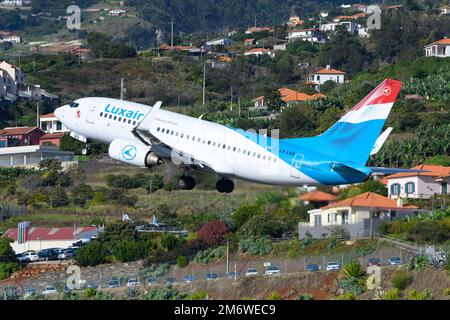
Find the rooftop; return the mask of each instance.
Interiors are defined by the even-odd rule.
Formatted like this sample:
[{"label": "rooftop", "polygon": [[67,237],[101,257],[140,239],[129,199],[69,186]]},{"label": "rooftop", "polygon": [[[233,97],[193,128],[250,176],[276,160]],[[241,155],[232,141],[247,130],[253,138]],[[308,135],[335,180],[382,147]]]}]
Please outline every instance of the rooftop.
[{"label": "rooftop", "polygon": [[408,206],[399,206],[396,200],[390,199],[386,197],[371,192],[367,192],[360,195],[350,198],[335,202],[327,206],[320,208],[322,209],[326,209],[342,207],[364,207],[388,209],[392,209],[396,210],[401,209],[418,209],[418,207],[410,205]]},{"label": "rooftop", "polygon": [[0,130],[0,135],[23,135],[28,133],[36,129],[40,129],[38,127],[34,126],[30,127],[14,127],[6,128],[2,130]]},{"label": "rooftop", "polygon": [[334,201],[336,200],[336,196],[323,192],[319,190],[314,190],[316,191],[309,192],[300,196],[301,201],[318,202],[329,202]]},{"label": "rooftop", "polygon": [[345,72],[330,68],[324,68],[320,70],[314,72],[314,74],[345,74]]},{"label": "rooftop", "polygon": [[439,40],[425,46],[436,45],[436,44],[443,45],[450,45],[450,38],[446,38]]},{"label": "rooftop", "polygon": [[416,166],[410,169],[420,170],[424,170],[424,172],[415,172],[397,173],[386,177],[387,180],[392,179],[406,177],[418,176],[441,177],[450,177],[450,167],[447,167],[435,165],[421,164],[423,165]]},{"label": "rooftop", "polygon": [[55,118],[55,114],[54,113],[50,113],[50,114],[43,115],[40,117],[41,119],[46,118]]},{"label": "rooftop", "polygon": [[[47,228],[38,227],[34,228],[31,228],[29,232],[29,241],[48,240],[72,240],[77,238],[77,236],[83,233],[95,231],[97,227],[82,227],[76,228],[72,227],[52,228]],[[17,242],[18,229],[10,229],[1,237],[7,237]]]}]

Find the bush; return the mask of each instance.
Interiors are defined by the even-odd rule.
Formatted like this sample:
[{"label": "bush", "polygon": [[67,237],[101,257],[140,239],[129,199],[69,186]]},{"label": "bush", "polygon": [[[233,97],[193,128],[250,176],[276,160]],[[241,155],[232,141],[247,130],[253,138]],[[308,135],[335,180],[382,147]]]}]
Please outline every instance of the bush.
[{"label": "bush", "polygon": [[399,300],[400,298],[400,290],[396,288],[394,289],[388,290],[382,293],[380,297],[381,300]]},{"label": "bush", "polygon": [[358,279],[364,276],[365,275],[365,271],[364,270],[358,262],[353,260],[344,266],[342,270],[347,279]]},{"label": "bush", "polygon": [[402,269],[402,270],[397,271],[392,278],[391,282],[392,282],[393,287],[399,290],[403,290],[407,287],[412,283],[413,278],[407,274],[405,270]]},{"label": "bush", "polygon": [[276,291],[271,292],[268,296],[267,299],[268,300],[283,300],[283,299],[281,295],[281,294]]},{"label": "bush", "polygon": [[372,253],[377,249],[373,246],[369,245],[367,246],[359,247],[355,249],[355,254],[359,256],[363,257]]},{"label": "bush", "polygon": [[220,247],[207,249],[202,251],[197,252],[197,253],[194,258],[194,261],[198,263],[207,264],[213,260],[216,259],[220,258],[224,256],[225,251],[224,247]]},{"label": "bush", "polygon": [[189,300],[206,300],[208,299],[208,295],[206,291],[202,290],[202,291],[195,292],[188,296],[190,297],[186,298]]},{"label": "bush", "polygon": [[239,244],[241,252],[256,256],[265,256],[269,254],[272,250],[273,249],[272,242],[268,237],[249,237],[251,238],[241,240]]},{"label": "bush", "polygon": [[181,268],[183,268],[187,266],[188,264],[188,262],[185,256],[179,256],[177,259],[177,266]]},{"label": "bush", "polygon": [[153,276],[157,277],[165,274],[169,272],[170,268],[170,265],[166,263],[162,263],[160,264],[151,264],[150,266],[146,267],[143,268],[138,271],[139,276],[144,277]]},{"label": "bush", "polygon": [[19,263],[13,262],[0,262],[0,280],[2,280],[10,277],[11,274],[21,269],[21,265],[20,267]]},{"label": "bush", "polygon": [[77,252],[75,257],[75,261],[78,265],[82,267],[91,266],[95,266],[101,264],[107,263],[109,261],[108,257],[108,253],[103,243],[99,241],[94,241],[89,244],[85,246],[80,248]]},{"label": "bush", "polygon": [[113,256],[120,261],[125,262],[134,261],[145,258],[150,254],[152,247],[152,242],[148,240],[147,241],[121,240],[123,241],[118,241],[114,243],[113,252]]},{"label": "bush", "polygon": [[212,246],[220,244],[224,241],[226,234],[230,231],[224,221],[216,220],[217,221],[212,221],[205,224],[197,231],[199,239],[206,243],[208,246]]},{"label": "bush", "polygon": [[141,295],[141,299],[144,300],[180,300],[185,299],[187,295],[182,293],[181,293],[170,286],[163,288],[151,288],[148,292],[148,293]]},{"label": "bush", "polygon": [[433,298],[431,292],[428,288],[427,288],[420,292],[414,289],[410,290],[408,294],[408,299],[411,300],[432,300]]}]

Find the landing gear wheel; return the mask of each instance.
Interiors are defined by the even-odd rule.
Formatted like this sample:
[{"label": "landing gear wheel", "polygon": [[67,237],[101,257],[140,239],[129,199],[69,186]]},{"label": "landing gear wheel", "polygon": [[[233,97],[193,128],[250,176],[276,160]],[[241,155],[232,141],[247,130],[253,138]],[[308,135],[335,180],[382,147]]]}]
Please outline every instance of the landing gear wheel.
[{"label": "landing gear wheel", "polygon": [[179,178],[178,183],[178,187],[181,189],[187,190],[191,190],[195,188],[196,183],[194,178],[190,176],[183,176]]},{"label": "landing gear wheel", "polygon": [[218,191],[221,193],[231,193],[234,189],[234,182],[228,179],[221,179],[217,181],[216,186],[217,191]]},{"label": "landing gear wheel", "polygon": [[90,145],[88,144],[86,144],[84,148],[83,148],[81,152],[83,156],[86,156],[90,154]]}]

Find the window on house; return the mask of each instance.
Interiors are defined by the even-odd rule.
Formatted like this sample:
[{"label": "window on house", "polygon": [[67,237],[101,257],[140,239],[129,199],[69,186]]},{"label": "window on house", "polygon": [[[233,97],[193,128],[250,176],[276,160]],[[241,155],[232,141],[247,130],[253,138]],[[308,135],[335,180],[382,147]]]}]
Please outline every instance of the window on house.
[{"label": "window on house", "polygon": [[314,225],[316,226],[320,226],[321,224],[321,215],[315,215],[314,218]]},{"label": "window on house", "polygon": [[396,183],[391,185],[391,190],[390,190],[392,195],[399,195],[400,193],[400,184]]},{"label": "window on house", "polygon": [[415,192],[415,184],[412,182],[407,182],[405,186],[405,190],[407,194],[411,194]]}]

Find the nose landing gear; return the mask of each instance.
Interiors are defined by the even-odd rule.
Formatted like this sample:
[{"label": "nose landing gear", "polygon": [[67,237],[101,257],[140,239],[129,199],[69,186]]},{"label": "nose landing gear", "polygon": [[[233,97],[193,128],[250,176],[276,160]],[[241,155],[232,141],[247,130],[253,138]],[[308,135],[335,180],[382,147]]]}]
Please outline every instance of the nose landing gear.
[{"label": "nose landing gear", "polygon": [[90,146],[89,144],[85,144],[85,148],[84,146],[83,149],[81,151],[82,155],[85,156],[89,155],[90,153]]},{"label": "nose landing gear", "polygon": [[223,178],[219,180],[218,180],[216,184],[216,189],[221,193],[231,193],[234,189],[234,185],[233,181],[228,179]]}]

